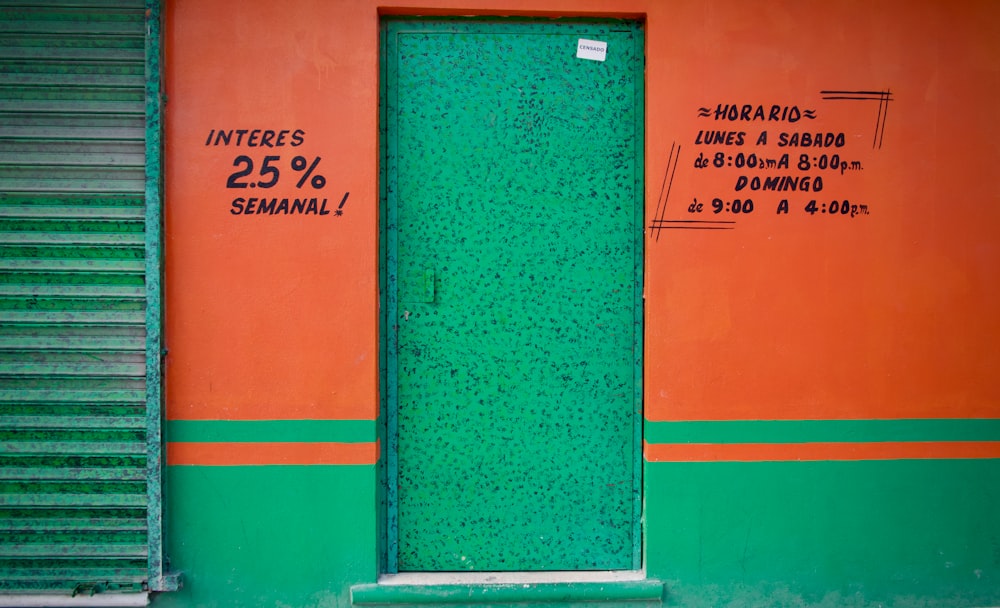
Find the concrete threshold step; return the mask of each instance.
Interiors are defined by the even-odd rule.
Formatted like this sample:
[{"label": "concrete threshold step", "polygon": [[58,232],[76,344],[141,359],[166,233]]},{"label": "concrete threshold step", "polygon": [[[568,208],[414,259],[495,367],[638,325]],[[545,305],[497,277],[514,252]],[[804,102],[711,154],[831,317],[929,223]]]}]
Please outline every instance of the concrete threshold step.
[{"label": "concrete threshold step", "polygon": [[466,606],[512,604],[572,604],[585,602],[592,606],[638,604],[653,606],[661,604],[664,592],[663,582],[654,579],[638,578],[629,573],[435,573],[390,575],[381,577],[378,583],[357,585],[351,588],[352,604],[358,606],[419,605],[462,605]]}]

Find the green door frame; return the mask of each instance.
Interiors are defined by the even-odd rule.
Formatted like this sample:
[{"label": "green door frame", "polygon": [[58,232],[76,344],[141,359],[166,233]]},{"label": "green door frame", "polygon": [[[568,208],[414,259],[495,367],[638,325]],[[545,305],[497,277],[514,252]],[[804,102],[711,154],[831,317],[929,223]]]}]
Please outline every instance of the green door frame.
[{"label": "green door frame", "polygon": [[[379,539],[382,573],[398,572],[398,547],[395,480],[398,474],[396,414],[397,390],[396,353],[398,346],[394,325],[398,310],[395,269],[398,265],[394,188],[388,179],[395,174],[396,142],[389,139],[386,124],[396,105],[395,91],[389,84],[391,66],[387,64],[389,48],[386,23],[411,20],[418,27],[424,20],[397,17],[383,20],[380,26],[380,218],[380,324],[380,390],[384,425],[379,426],[386,457],[380,460],[380,474],[384,482],[384,494],[379,502],[384,530]],[[642,523],[642,413],[644,233],[644,82],[640,76],[634,95],[636,114],[634,129],[635,169],[634,185],[635,199],[634,274],[635,278],[634,385],[633,438],[634,452],[633,475],[633,545],[632,570],[642,569],[643,528]],[[640,25],[634,38],[636,61],[644,62],[644,38]],[[495,18],[454,18],[446,21],[457,23],[495,21]],[[586,23],[588,20],[572,20],[571,23]],[[427,22],[440,22],[444,19],[428,19]],[[640,75],[645,73],[640,64],[638,71]]]}]

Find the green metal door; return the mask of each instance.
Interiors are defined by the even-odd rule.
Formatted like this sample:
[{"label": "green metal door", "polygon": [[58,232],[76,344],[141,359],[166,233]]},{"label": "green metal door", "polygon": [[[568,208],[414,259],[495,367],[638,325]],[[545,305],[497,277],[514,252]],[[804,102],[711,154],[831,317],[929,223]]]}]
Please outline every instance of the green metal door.
[{"label": "green metal door", "polygon": [[607,570],[639,567],[642,241],[642,32],[637,23],[492,20],[400,21],[387,21],[383,28],[386,392],[388,416],[389,571]]},{"label": "green metal door", "polygon": [[140,592],[171,587],[162,575],[160,523],[159,152],[158,3],[153,0],[56,0],[29,2],[0,0],[0,594]]}]

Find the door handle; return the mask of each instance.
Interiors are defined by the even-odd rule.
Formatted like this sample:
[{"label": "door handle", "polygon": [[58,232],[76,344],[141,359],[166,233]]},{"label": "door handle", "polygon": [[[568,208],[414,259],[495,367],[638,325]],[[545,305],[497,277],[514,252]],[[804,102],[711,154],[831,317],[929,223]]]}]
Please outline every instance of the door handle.
[{"label": "door handle", "polygon": [[425,269],[423,273],[423,283],[422,288],[421,301],[429,303],[434,302],[435,298],[435,273],[434,269]]}]

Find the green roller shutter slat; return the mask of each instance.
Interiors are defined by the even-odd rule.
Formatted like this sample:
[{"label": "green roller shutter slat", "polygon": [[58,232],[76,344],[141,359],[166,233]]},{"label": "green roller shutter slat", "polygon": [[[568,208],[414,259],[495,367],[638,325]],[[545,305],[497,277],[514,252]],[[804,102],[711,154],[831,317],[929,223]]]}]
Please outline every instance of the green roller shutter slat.
[{"label": "green roller shutter slat", "polygon": [[158,295],[150,302],[149,271],[160,263],[146,264],[150,245],[148,209],[146,4],[141,0],[0,0],[0,537],[0,593],[131,592],[161,588],[158,490],[151,490],[151,446],[159,442],[158,405],[148,395],[158,395],[158,372],[149,375],[149,335],[160,335],[149,307],[159,308]]},{"label": "green roller shutter slat", "polygon": [[123,22],[109,22],[99,23],[73,22],[65,23],[40,21],[8,22],[2,20],[18,18],[17,16],[8,14],[4,11],[0,11],[0,34],[8,35],[22,33],[34,34],[41,33],[63,33],[78,34],[83,33],[93,35],[118,35],[125,34],[134,29],[134,24]]},{"label": "green roller shutter slat", "polygon": [[120,62],[137,60],[141,62],[143,58],[142,49],[116,48],[96,49],[77,46],[50,47],[45,44],[51,40],[39,39],[35,40],[33,44],[26,43],[20,46],[0,46],[0,58],[17,60],[29,57],[34,57],[50,61],[78,61],[82,60],[89,61],[98,60],[112,62]]},{"label": "green roller shutter slat", "polygon": [[51,205],[25,206],[12,206],[0,207],[0,218],[23,218],[27,219],[50,218],[102,220],[139,220],[142,212],[141,208],[129,207],[68,207]]},{"label": "green roller shutter slat", "polygon": [[[141,582],[146,573],[144,567],[137,567],[131,570],[125,569],[116,569],[112,567],[102,568],[82,568],[75,564],[70,563],[81,576],[90,580],[110,580],[125,579],[131,582]],[[58,580],[59,573],[55,571],[47,572],[41,568],[29,571],[17,569],[4,568],[0,565],[0,579],[8,580],[16,577],[23,581],[39,581]]]},{"label": "green roller shutter slat", "polygon": [[[113,442],[67,441],[35,442],[13,441],[0,441],[0,448],[9,456],[22,454],[27,455],[69,455],[69,456],[82,454],[95,455],[140,455],[144,453],[144,446],[137,447],[134,441]],[[6,498],[0,495],[0,500]],[[144,494],[141,498],[145,498]]]},{"label": "green roller shutter slat", "polygon": [[144,130],[141,125],[133,125],[123,121],[115,126],[104,127],[94,121],[88,124],[72,124],[58,125],[54,119],[37,125],[8,123],[0,127],[0,137],[11,138],[27,138],[34,135],[56,139],[89,140],[105,140],[109,139],[142,141]]},{"label": "green roller shutter slat", "polygon": [[94,88],[88,89],[80,88],[74,89],[69,87],[61,88],[30,88],[0,85],[0,100],[15,100],[27,102],[42,101],[56,101],[82,99],[90,101],[107,101],[111,102],[124,101],[143,102],[143,92],[133,89],[111,88]]},{"label": "green roller shutter slat", "polygon": [[46,150],[39,146],[35,146],[36,150],[25,150],[26,146],[18,146],[13,142],[4,151],[0,151],[0,165],[7,167],[47,165],[51,167],[93,167],[108,164],[125,167],[142,167],[142,153],[130,154],[126,152],[113,152],[84,154],[77,152],[60,150],[67,147],[56,141],[52,147],[57,149],[50,151]]},{"label": "green roller shutter slat", "polygon": [[110,391],[91,391],[84,393],[80,391],[66,390],[42,390],[32,391],[10,390],[0,390],[0,403],[58,403],[69,402],[73,403],[114,404],[133,404],[138,405],[144,403],[145,396],[143,391],[130,390]]},{"label": "green roller shutter slat", "polygon": [[0,363],[0,376],[7,376],[19,374],[24,376],[45,377],[102,377],[107,378],[126,377],[141,378],[144,373],[144,362],[137,364],[111,364],[104,366],[97,364],[92,365],[68,364],[52,364],[48,363],[36,364],[6,364]]},{"label": "green roller shutter slat", "polygon": [[17,523],[0,520],[0,532],[66,530],[84,526],[89,530],[103,533],[108,531],[129,530],[144,531],[146,526],[121,518],[54,518],[50,519],[21,519]]},{"label": "green roller shutter slat", "polygon": [[79,297],[84,296],[96,298],[111,298],[121,300],[140,300],[144,298],[143,289],[132,286],[111,285],[103,286],[73,285],[8,285],[0,284],[0,299],[11,296],[38,297]]},{"label": "green roller shutter slat", "polygon": [[8,311],[0,310],[0,323],[9,324],[113,324],[125,324],[130,325],[144,320],[144,315],[142,311],[110,311],[106,312],[50,311]]},{"label": "green roller shutter slat", "polygon": [[68,542],[64,543],[46,545],[31,543],[31,539],[23,539],[19,549],[10,551],[0,548],[0,558],[11,557],[45,558],[54,557],[73,557],[77,558],[92,557],[120,557],[141,558],[145,557],[147,549],[145,544],[131,545],[113,545],[105,543],[85,544]]},{"label": "green roller shutter slat", "polygon": [[[0,57],[0,73],[21,74],[29,73],[42,74],[65,74],[74,76],[100,74],[111,75],[144,75],[143,56],[132,59],[111,61],[86,61],[78,58],[72,61],[35,58],[8,59]],[[123,79],[122,83],[126,85],[134,85],[133,81]]]},{"label": "green roller shutter slat", "polygon": [[[83,100],[72,102],[57,100],[37,101],[33,103],[36,113],[59,114],[65,114],[71,112],[94,116],[110,115],[129,116],[135,116],[135,107],[133,103]],[[0,113],[12,113],[18,106],[16,101],[0,101]],[[142,165],[140,158],[136,163]],[[140,147],[139,154],[143,153]]]},{"label": "green roller shutter slat", "polygon": [[11,327],[0,333],[0,350],[28,352],[43,351],[101,352],[105,351],[132,352],[141,352],[145,349],[142,335],[135,333],[133,328],[107,327],[86,327],[66,328],[63,332],[56,328]]},{"label": "green roller shutter slat", "polygon": [[89,89],[65,87],[61,88],[31,88],[0,85],[0,100],[28,102],[43,101],[49,102],[82,99],[95,102],[141,102],[143,98],[142,92],[134,89],[112,88],[93,88]]},{"label": "green roller shutter slat", "polygon": [[28,468],[0,467],[0,475],[7,479],[15,480],[48,479],[71,477],[75,479],[93,481],[111,480],[116,481],[143,481],[145,477],[145,469],[133,469],[117,468],[107,471],[100,469],[90,469],[70,468],[62,469],[40,468]]},{"label": "green roller shutter slat", "polygon": [[11,244],[21,245],[52,244],[58,245],[73,244],[85,244],[115,246],[132,246],[141,247],[143,243],[143,235],[139,233],[127,233],[123,234],[107,233],[47,233],[35,231],[30,233],[18,232],[0,232],[0,244],[4,245]]},{"label": "green roller shutter slat", "polygon": [[119,415],[113,417],[80,415],[72,416],[19,414],[18,411],[25,411],[21,408],[17,408],[13,414],[0,416],[0,430],[15,428],[29,428],[76,429],[84,428],[97,429],[136,429],[141,430],[145,428],[145,418],[138,416],[131,417]]},{"label": "green roller shutter slat", "polygon": [[144,267],[142,260],[135,261],[127,260],[71,259],[35,259],[19,260],[8,258],[0,259],[0,273],[16,270],[24,272],[56,272],[79,273],[105,273],[114,274],[125,273],[129,274],[141,273]]},{"label": "green roller shutter slat", "polygon": [[126,233],[122,234],[110,233],[47,233],[39,231],[29,233],[17,232],[0,232],[0,245],[102,245],[112,247],[126,246],[141,247],[143,234],[139,233]]}]

